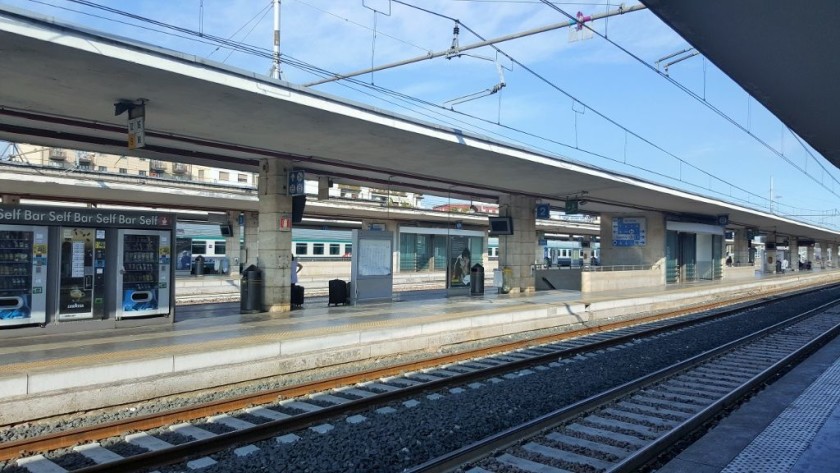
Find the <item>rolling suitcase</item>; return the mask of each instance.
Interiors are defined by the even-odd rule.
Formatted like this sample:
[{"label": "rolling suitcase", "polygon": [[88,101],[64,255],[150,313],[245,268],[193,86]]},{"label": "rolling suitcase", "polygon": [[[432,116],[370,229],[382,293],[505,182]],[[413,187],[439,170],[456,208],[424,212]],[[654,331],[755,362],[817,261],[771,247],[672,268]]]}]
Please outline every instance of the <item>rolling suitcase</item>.
[{"label": "rolling suitcase", "polygon": [[341,304],[343,305],[347,303],[347,284],[345,281],[338,279],[329,280],[328,287],[329,285],[329,295],[328,306],[334,304],[336,305]]},{"label": "rolling suitcase", "polygon": [[299,285],[291,285],[291,305],[294,309],[296,307],[298,308],[303,306],[304,300],[304,287]]}]

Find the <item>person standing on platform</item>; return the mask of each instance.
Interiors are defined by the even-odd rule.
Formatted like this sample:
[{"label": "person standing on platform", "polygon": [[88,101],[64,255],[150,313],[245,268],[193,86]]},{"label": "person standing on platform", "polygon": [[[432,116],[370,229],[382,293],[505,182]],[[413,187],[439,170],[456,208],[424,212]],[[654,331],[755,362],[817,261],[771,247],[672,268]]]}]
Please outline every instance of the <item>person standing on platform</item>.
[{"label": "person standing on platform", "polygon": [[303,266],[296,259],[294,255],[292,255],[291,260],[292,260],[291,271],[291,282],[292,286],[297,285],[298,283],[298,273],[302,270]]}]

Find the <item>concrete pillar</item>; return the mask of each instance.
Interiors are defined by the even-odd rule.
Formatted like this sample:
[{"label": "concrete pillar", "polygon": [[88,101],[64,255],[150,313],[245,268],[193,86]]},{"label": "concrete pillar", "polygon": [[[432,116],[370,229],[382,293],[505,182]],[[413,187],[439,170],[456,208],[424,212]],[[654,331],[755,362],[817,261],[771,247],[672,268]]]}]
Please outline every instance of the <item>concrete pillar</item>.
[{"label": "concrete pillar", "polygon": [[391,232],[392,232],[392,263],[393,273],[397,273],[400,272],[400,259],[399,261],[400,253],[399,228],[398,222],[394,220],[385,221],[385,230]]},{"label": "concrete pillar", "polygon": [[287,195],[288,173],[291,169],[288,162],[275,159],[265,159],[261,161],[259,189],[259,268],[263,271],[264,301],[264,310],[270,312],[290,312],[291,280],[290,274],[292,234],[291,230],[292,198]]},{"label": "concrete pillar", "polygon": [[820,257],[819,266],[821,269],[825,269],[825,265],[828,251],[828,246],[827,242],[823,241],[819,241],[820,251]]},{"label": "concrete pillar", "polygon": [[536,198],[517,195],[505,195],[500,200],[500,216],[512,216],[513,228],[513,235],[499,237],[499,247],[507,249],[505,253],[500,252],[499,259],[499,269],[507,267],[512,270],[512,278],[509,282],[512,293],[534,292],[535,283],[531,268],[535,261],[536,230],[535,225],[535,212]]},{"label": "concrete pillar", "polygon": [[744,266],[748,265],[749,259],[749,246],[748,233],[746,229],[740,229],[735,231],[734,236],[732,261],[734,266]]},{"label": "concrete pillar", "polygon": [[240,247],[241,231],[239,223],[239,219],[240,211],[228,211],[227,214],[228,224],[230,224],[232,229],[232,235],[225,238],[226,246],[226,256],[229,260],[230,266],[230,271],[229,276],[233,279],[238,279],[240,275],[240,271],[239,267],[241,262]]},{"label": "concrete pillar", "polygon": [[11,206],[15,206],[20,204],[20,196],[16,195],[6,194],[2,194],[0,197],[4,205]]},{"label": "concrete pillar", "polygon": [[789,271],[799,271],[799,250],[798,239],[795,237],[790,237],[789,242],[789,254],[790,252],[789,261]]},{"label": "concrete pillar", "polygon": [[[763,264],[764,272],[768,274],[773,274],[776,270],[777,254],[777,250],[775,247],[777,239],[776,232],[768,234],[765,240],[765,252]],[[767,249],[772,244],[774,249]]]},{"label": "concrete pillar", "polygon": [[251,265],[258,265],[259,249],[259,243],[258,239],[259,231],[259,212],[250,211],[244,213],[245,215],[244,235],[245,245],[245,250],[242,259],[245,268]]},{"label": "concrete pillar", "polygon": [[330,184],[330,180],[328,176],[318,176],[318,193],[317,197],[319,201],[325,201],[329,199],[329,191],[331,186]]},{"label": "concrete pillar", "polygon": [[815,252],[814,250],[816,245],[812,244],[807,246],[806,255],[806,260],[812,263],[812,268],[813,268],[815,264],[815,258],[814,260]]}]

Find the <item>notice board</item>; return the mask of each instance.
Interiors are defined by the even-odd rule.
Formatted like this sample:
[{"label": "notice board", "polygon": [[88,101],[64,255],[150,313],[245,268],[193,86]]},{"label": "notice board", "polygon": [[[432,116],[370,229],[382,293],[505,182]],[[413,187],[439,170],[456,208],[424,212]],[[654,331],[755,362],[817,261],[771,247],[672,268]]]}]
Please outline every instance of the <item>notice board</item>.
[{"label": "notice board", "polygon": [[353,252],[351,259],[351,299],[354,304],[361,302],[374,301],[391,301],[393,288],[393,232],[377,231],[353,230],[352,236]]}]

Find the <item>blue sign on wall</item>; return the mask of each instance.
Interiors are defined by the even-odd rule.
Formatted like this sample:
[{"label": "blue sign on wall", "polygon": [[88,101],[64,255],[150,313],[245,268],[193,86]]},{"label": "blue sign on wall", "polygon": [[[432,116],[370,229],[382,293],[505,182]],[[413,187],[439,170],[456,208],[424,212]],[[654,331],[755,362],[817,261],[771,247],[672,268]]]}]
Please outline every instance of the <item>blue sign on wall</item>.
[{"label": "blue sign on wall", "polygon": [[302,170],[293,170],[288,173],[288,195],[293,196],[305,195],[305,181],[304,183],[305,172]]},{"label": "blue sign on wall", "polygon": [[621,247],[646,246],[646,217],[615,217],[612,223],[612,242],[614,247]]},{"label": "blue sign on wall", "polygon": [[536,219],[550,219],[550,204],[536,204]]}]

